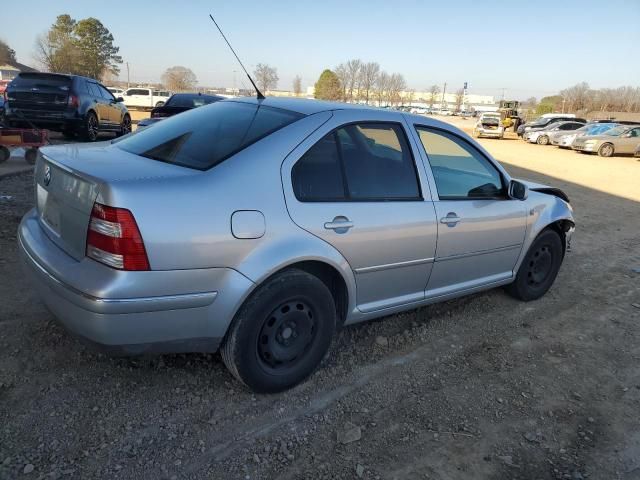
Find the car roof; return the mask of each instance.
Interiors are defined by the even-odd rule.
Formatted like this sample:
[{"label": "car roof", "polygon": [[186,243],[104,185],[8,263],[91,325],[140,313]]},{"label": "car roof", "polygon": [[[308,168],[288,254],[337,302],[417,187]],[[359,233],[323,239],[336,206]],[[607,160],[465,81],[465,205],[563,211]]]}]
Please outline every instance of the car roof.
[{"label": "car roof", "polygon": [[[356,104],[351,104],[318,100],[284,97],[268,97],[260,101],[255,97],[236,97],[228,99],[231,101],[258,104],[288,110],[307,115],[325,111],[340,110],[350,109],[355,110],[359,109],[364,110],[370,110],[374,108],[369,106]],[[402,115],[402,112],[397,113]]]}]

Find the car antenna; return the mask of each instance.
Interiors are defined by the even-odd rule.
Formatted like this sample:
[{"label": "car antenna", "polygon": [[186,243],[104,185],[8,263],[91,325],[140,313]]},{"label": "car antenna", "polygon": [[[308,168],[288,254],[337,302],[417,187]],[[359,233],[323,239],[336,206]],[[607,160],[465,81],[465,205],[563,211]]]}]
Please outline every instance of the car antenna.
[{"label": "car antenna", "polygon": [[257,93],[257,100],[262,100],[266,98],[260,91],[251,77],[231,45],[224,34],[212,15],[210,13],[209,16],[217,28],[223,38],[227,44],[237,60]]}]

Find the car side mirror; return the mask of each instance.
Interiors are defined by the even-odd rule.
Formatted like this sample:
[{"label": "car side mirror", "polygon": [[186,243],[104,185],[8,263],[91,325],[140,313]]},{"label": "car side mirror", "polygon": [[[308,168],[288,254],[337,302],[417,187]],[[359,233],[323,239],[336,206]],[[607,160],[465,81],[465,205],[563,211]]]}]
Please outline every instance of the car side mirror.
[{"label": "car side mirror", "polygon": [[516,180],[510,180],[508,188],[508,196],[513,199],[521,200],[522,201],[528,199],[528,187],[523,183]]},{"label": "car side mirror", "polygon": [[117,97],[115,100],[116,103],[120,103],[125,101],[124,100],[123,97]]}]

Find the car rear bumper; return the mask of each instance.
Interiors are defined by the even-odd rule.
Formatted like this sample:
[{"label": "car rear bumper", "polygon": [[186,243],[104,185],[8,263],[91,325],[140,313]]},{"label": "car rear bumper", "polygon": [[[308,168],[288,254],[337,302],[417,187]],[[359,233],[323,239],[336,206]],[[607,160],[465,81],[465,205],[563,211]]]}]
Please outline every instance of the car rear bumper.
[{"label": "car rear bumper", "polygon": [[477,129],[478,135],[478,136],[487,137],[502,137],[503,135],[503,131],[497,130],[489,130],[479,129],[478,131]]},{"label": "car rear bumper", "polygon": [[79,127],[82,123],[82,118],[78,117],[76,111],[60,110],[55,110],[51,111],[47,110],[17,109],[7,107],[5,110],[5,122],[11,125],[32,127],[31,125],[41,128],[55,129],[56,127],[61,128],[74,128]]},{"label": "car rear bumper", "polygon": [[27,274],[46,306],[66,328],[83,338],[112,352],[126,354],[213,351],[217,349],[236,310],[251,288],[252,282],[235,270],[223,268],[185,270],[130,272],[114,270],[87,258],[78,262],[61,250],[51,241],[40,227],[36,212],[32,210],[22,219],[18,234],[20,255]]}]

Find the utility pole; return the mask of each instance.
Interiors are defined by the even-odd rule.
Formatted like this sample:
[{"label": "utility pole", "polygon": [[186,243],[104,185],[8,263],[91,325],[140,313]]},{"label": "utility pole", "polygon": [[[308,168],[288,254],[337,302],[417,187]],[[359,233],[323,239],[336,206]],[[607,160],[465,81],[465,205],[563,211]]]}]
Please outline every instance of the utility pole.
[{"label": "utility pole", "polygon": [[445,82],[443,86],[442,100],[441,105],[441,109],[444,109],[445,107],[445,96],[446,92],[447,82]]},{"label": "utility pole", "polygon": [[126,62],[127,72],[127,89],[131,88],[130,87],[130,73],[129,62]]},{"label": "utility pole", "polygon": [[505,92],[507,88],[505,87],[503,87],[501,88],[502,92],[501,100],[504,100],[505,98]]},{"label": "utility pole", "polygon": [[563,96],[562,103],[562,113],[566,112],[565,111],[565,104],[566,100]]}]

